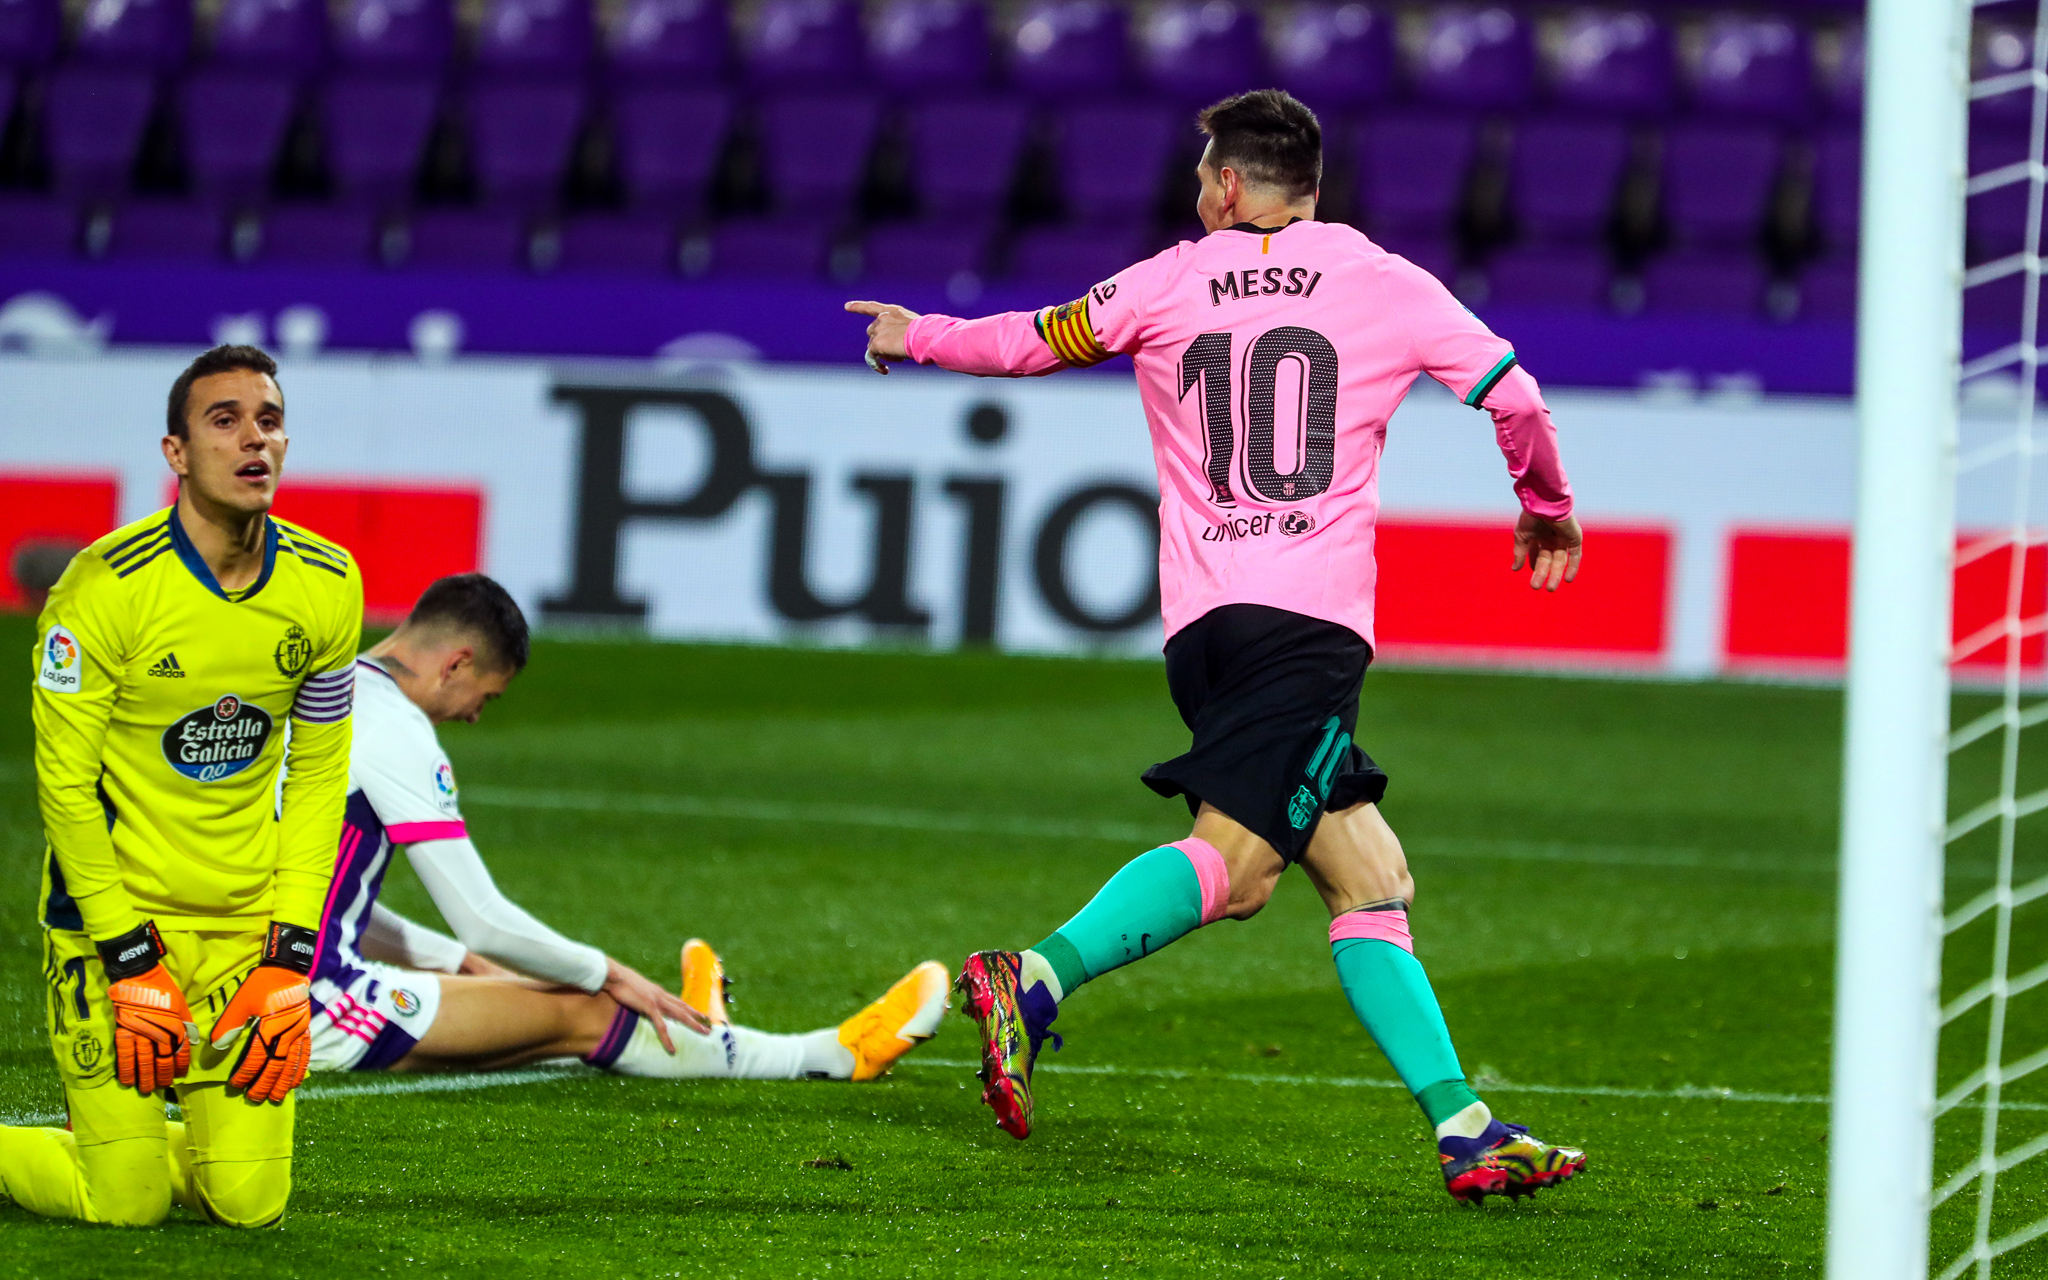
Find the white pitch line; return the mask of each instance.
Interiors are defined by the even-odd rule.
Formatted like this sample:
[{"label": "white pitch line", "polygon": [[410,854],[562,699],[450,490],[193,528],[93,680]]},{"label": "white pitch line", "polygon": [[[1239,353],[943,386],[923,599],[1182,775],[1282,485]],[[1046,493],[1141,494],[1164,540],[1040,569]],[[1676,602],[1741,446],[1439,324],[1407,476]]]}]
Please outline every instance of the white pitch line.
[{"label": "white pitch line", "polygon": [[[1047,820],[1013,815],[984,815],[857,805],[800,804],[729,797],[519,789],[486,786],[466,788],[465,801],[486,807],[584,812],[647,814],[826,826],[839,825],[999,836],[1155,844],[1179,835],[1168,828],[1131,823]],[[1422,838],[1408,841],[1409,851],[1417,856],[1525,862],[1833,874],[1835,859],[1824,855],[1750,855],[1689,848]]]},{"label": "white pitch line", "polygon": [[[299,1093],[309,1100],[333,1100],[471,1091],[596,1078],[606,1073],[566,1060],[560,1064],[516,1071],[422,1075],[402,1074],[366,1078],[356,1083],[308,1083]],[[1486,1093],[1518,1093],[1663,1101],[1707,1101],[1775,1105],[1826,1105],[1827,1095],[1746,1091],[1712,1087],[1684,1086],[1669,1089],[1531,1084],[1482,1079],[1476,1082]],[[1399,1081],[1367,1077],[1209,1071],[1175,1068],[1141,1068],[1044,1062],[1035,1071],[1088,1076],[1150,1078],[1195,1082],[1214,1081],[1241,1084],[1406,1091]],[[0,1113],[0,1123],[21,1127],[62,1124],[62,1114]],[[921,1057],[907,1059],[900,1065],[945,1070],[972,1070],[980,1064],[971,1061]],[[2019,1112],[2048,1112],[2048,1103],[2005,1102],[2000,1109]]]}]

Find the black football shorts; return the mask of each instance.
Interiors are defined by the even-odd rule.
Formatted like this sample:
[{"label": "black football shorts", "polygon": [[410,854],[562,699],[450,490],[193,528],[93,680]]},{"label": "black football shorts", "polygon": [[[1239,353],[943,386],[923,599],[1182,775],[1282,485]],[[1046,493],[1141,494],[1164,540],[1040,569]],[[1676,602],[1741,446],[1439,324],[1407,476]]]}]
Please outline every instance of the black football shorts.
[{"label": "black football shorts", "polygon": [[1266,840],[1291,864],[1302,858],[1322,814],[1382,799],[1389,779],[1353,741],[1363,677],[1371,659],[1370,645],[1344,626],[1269,606],[1235,604],[1218,607],[1174,635],[1164,649],[1170,693],[1194,738],[1189,752],[1146,770],[1142,781],[1163,796],[1184,796],[1193,815],[1205,801]]}]

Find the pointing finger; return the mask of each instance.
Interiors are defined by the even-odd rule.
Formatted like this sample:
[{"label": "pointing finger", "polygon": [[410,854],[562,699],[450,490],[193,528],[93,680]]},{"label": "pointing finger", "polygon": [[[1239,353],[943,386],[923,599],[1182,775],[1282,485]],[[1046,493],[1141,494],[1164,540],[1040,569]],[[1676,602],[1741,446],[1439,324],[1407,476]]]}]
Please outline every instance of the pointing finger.
[{"label": "pointing finger", "polygon": [[860,300],[855,300],[844,303],[844,309],[849,312],[874,316],[879,316],[887,309],[887,305],[872,301]]}]

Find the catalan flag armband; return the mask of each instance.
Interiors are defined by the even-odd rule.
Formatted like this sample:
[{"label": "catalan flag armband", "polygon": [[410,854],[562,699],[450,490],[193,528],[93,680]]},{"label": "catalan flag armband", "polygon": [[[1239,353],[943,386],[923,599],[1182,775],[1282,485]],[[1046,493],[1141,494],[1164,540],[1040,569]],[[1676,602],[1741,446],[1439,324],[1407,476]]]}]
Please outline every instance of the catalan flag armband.
[{"label": "catalan flag armband", "polygon": [[1059,358],[1069,366],[1084,367],[1101,364],[1114,354],[1102,346],[1093,331],[1089,310],[1089,298],[1085,295],[1078,300],[1040,311],[1033,319],[1039,335]]}]

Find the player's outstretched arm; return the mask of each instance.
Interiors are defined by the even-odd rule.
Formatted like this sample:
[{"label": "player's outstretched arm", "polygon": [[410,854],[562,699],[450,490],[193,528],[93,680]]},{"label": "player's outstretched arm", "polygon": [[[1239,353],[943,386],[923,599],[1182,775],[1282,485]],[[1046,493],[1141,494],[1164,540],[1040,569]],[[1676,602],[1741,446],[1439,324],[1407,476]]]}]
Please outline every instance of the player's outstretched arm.
[{"label": "player's outstretched arm", "polygon": [[1036,313],[1012,312],[970,320],[941,315],[921,315],[900,306],[871,301],[849,301],[845,310],[873,318],[868,330],[867,363],[878,372],[887,374],[889,362],[910,360],[979,376],[1017,377],[1046,375],[1067,366],[1040,332]]},{"label": "player's outstretched arm", "polygon": [[474,844],[466,837],[420,842],[407,846],[407,855],[440,912],[467,949],[516,972],[594,993],[601,992],[651,1019],[667,1050],[674,1052],[664,1019],[671,1019],[703,1033],[709,1024],[678,998],[597,949],[563,937],[512,902],[497,887]]}]

